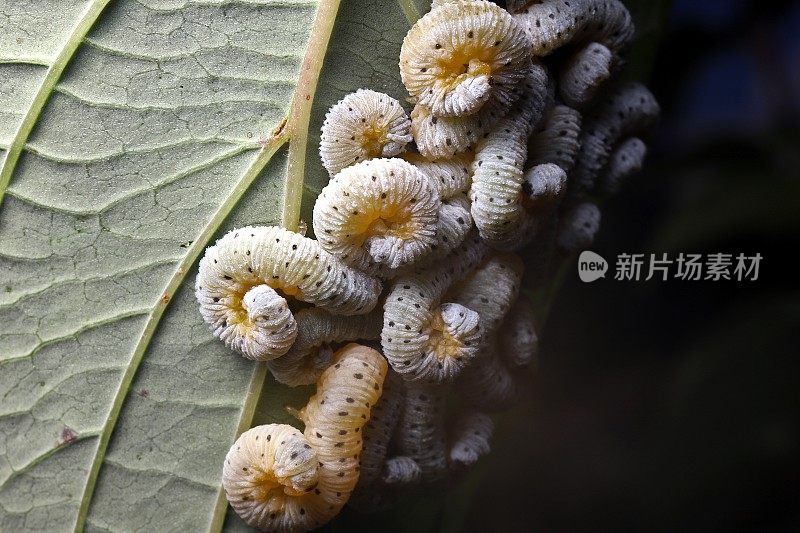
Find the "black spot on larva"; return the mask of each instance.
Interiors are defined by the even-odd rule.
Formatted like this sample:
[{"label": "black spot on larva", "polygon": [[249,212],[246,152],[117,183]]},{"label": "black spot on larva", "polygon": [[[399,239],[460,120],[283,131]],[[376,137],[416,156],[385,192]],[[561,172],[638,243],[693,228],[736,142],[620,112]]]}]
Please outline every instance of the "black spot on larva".
[{"label": "black spot on larva", "polygon": [[294,458],[295,460],[298,454],[298,452],[294,452],[290,455],[290,459],[294,460]]},{"label": "black spot on larva", "polygon": [[266,437],[266,440],[269,442],[271,440],[271,436],[269,433]]},{"label": "black spot on larva", "polygon": [[337,414],[340,416],[348,416],[348,412],[346,411],[341,411]]},{"label": "black spot on larva", "polygon": [[363,379],[363,374],[359,373],[355,373],[354,375],[353,373],[354,378],[359,379]]}]

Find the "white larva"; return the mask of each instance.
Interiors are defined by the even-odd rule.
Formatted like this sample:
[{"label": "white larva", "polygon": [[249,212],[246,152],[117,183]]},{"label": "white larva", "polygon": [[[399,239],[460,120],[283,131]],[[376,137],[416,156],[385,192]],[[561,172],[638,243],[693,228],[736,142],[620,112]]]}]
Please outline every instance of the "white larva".
[{"label": "white larva", "polygon": [[411,122],[405,111],[397,100],[385,94],[366,89],[361,89],[346,96],[330,108],[323,123],[320,142],[320,155],[323,165],[332,177],[344,168],[364,160],[380,157],[393,157],[403,152],[407,143],[411,142],[412,138],[410,130]]},{"label": "white larva", "polygon": [[336,313],[348,315],[368,313],[375,305],[382,288],[379,281],[347,266],[321,248],[318,242],[281,228],[248,226],[229,232],[208,249],[200,262],[195,288],[201,314],[215,335],[224,341],[226,345],[252,359],[269,360],[284,354],[290,347],[297,333],[296,324],[284,297],[292,297]]},{"label": "white larva", "polygon": [[519,292],[524,267],[521,259],[514,254],[506,253],[498,253],[491,256],[467,277],[452,288],[445,297],[449,300],[473,310],[479,314],[483,333],[483,340],[488,340],[497,330],[516,299]]},{"label": "white larva", "polygon": [[474,115],[491,97],[502,103],[513,101],[513,90],[523,77],[530,57],[530,44],[523,29],[510,14],[495,4],[480,0],[463,0],[437,6],[416,22],[404,39],[400,55],[400,69],[401,79],[412,97],[429,109],[435,117]]},{"label": "white larva", "polygon": [[448,458],[451,468],[461,470],[473,466],[481,456],[487,455],[491,450],[490,444],[494,429],[494,424],[489,416],[478,411],[466,410],[459,413],[453,427],[450,432],[450,437]]},{"label": "white larva", "polygon": [[583,131],[581,137],[581,146],[574,171],[575,193],[581,195],[592,192],[596,180],[608,163],[612,153],[619,142],[632,136],[638,136],[648,130],[656,121],[660,112],[658,104],[651,92],[644,85],[637,83],[630,83],[619,87],[606,97],[596,109],[585,118]]},{"label": "white larva", "polygon": [[596,204],[589,202],[583,202],[571,207],[563,214],[559,223],[557,238],[557,243],[560,249],[567,253],[573,253],[585,249],[593,243],[596,235],[599,230],[601,221],[601,213]]},{"label": "white larva", "polygon": [[570,172],[573,167],[580,148],[581,114],[576,110],[570,107],[562,105],[556,105],[551,108],[537,129],[530,138],[528,144],[528,161],[536,165],[546,163],[551,163],[559,166],[566,172]]},{"label": "white larva", "polygon": [[456,384],[458,388],[460,396],[465,399],[466,403],[477,408],[494,412],[508,408],[520,398],[525,387],[525,383],[530,377],[524,368],[510,368],[501,357],[496,336],[489,343],[478,359],[463,372]]},{"label": "white larva", "polygon": [[384,304],[384,323],[381,339],[383,352],[394,370],[407,380],[418,380],[438,383],[452,380],[477,353],[481,336],[480,325],[477,313],[458,304],[442,302],[442,297],[451,285],[468,274],[488,252],[486,247],[474,234],[449,256],[431,267],[417,270],[399,277],[395,280]]},{"label": "white larva", "polygon": [[420,469],[423,482],[432,482],[442,478],[447,474],[447,451],[445,418],[445,398],[448,387],[407,382],[404,402],[397,433],[397,445],[401,454],[412,459]]},{"label": "white larva", "polygon": [[351,316],[335,315],[321,309],[301,309],[295,316],[298,333],[295,341],[287,353],[282,356],[267,362],[267,366],[277,381],[290,386],[305,385],[315,383],[323,371],[330,365],[333,353],[331,345],[337,343],[379,339],[382,326],[381,313],[379,308],[365,315]]},{"label": "white larva", "polygon": [[436,243],[436,233],[441,202],[437,186],[426,175],[404,160],[395,158],[364,161],[343,170],[322,190],[314,206],[313,227],[321,246],[350,265],[381,276],[391,276],[395,270],[412,265],[430,252]]},{"label": "white larva", "polygon": [[499,347],[506,363],[512,367],[527,367],[536,365],[539,341],[535,324],[536,320],[534,310],[528,298],[520,296],[510,311],[498,334]]},{"label": "white larva", "polygon": [[403,159],[414,165],[417,169],[427,175],[437,186],[441,199],[445,200],[454,196],[467,193],[471,182],[470,168],[472,159],[469,155],[464,154],[444,159],[438,159],[430,160],[418,154],[408,153],[403,155]]},{"label": "white larva", "polygon": [[613,194],[617,192],[625,181],[632,175],[638,172],[642,169],[647,152],[647,147],[643,140],[636,137],[631,137],[621,142],[615,149],[611,155],[607,166],[602,173],[600,179],[600,185],[604,194]]},{"label": "white larva", "polygon": [[620,53],[629,46],[633,38],[635,29],[631,16],[624,4],[618,0],[543,0],[534,2],[513,1],[509,8],[518,22],[524,27],[532,43],[534,56],[542,57],[548,55],[568,43],[581,43],[596,42],[601,43],[613,52]]},{"label": "white larva", "polygon": [[592,101],[600,86],[611,77],[615,58],[612,52],[606,47],[599,43],[590,43],[573,54],[560,71],[559,80],[559,90],[563,101],[569,106],[581,109]]},{"label": "white larva", "polygon": [[227,453],[222,482],[227,498],[236,512],[251,526],[267,531],[301,532],[319,527],[335,516],[347,501],[359,477],[358,459],[362,448],[361,430],[369,419],[372,407],[380,396],[388,365],[377,351],[351,343],[335,353],[333,365],[322,374],[315,393],[298,415],[305,425],[303,434],[290,426],[275,424],[260,426],[242,434]]}]

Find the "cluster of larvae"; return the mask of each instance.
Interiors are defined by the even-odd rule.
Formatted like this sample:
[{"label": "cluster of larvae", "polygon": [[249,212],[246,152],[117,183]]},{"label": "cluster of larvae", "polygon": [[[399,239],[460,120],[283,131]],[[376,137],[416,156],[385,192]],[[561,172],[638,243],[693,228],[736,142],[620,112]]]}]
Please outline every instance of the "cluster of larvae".
[{"label": "cluster of larvae", "polygon": [[490,413],[513,405],[530,379],[538,344],[531,301],[519,294],[525,268],[519,251],[546,250],[556,259],[591,244],[601,218],[595,200],[616,191],[625,178],[640,168],[647,150],[641,137],[656,119],[660,108],[644,85],[614,82],[634,33],[629,13],[619,0],[509,1],[507,10],[485,0],[438,1],[408,32],[400,52],[400,74],[413,108],[409,115],[397,99],[365,88],[348,95],[329,110],[322,128],[320,157],[331,178],[312,210],[315,240],[279,227],[245,227],[230,232],[205,251],[196,281],[196,294],[204,320],[227,346],[251,359],[265,363],[277,381],[292,386],[317,383],[316,393],[298,413],[305,431],[281,424],[260,425],[242,434],[230,449],[224,464],[223,485],[230,504],[249,525],[268,531],[307,531],[328,522],[348,503],[361,510],[381,509],[407,488],[462,473],[488,451],[493,429]]}]

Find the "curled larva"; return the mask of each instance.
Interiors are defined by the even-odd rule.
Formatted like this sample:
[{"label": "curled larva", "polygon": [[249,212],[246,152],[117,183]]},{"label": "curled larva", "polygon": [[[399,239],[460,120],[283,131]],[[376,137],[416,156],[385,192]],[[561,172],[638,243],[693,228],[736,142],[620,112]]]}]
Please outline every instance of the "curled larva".
[{"label": "curled larva", "polygon": [[495,4],[481,0],[462,0],[437,6],[416,22],[404,39],[400,55],[400,68],[401,78],[409,93],[420,104],[428,108],[435,117],[473,115],[492,97],[501,103],[514,101],[513,89],[523,79],[530,56],[530,44],[523,29],[510,14]]},{"label": "curled larva", "polygon": [[610,157],[608,165],[604,170],[600,180],[600,184],[604,193],[608,194],[612,194],[616,193],[627,178],[641,170],[647,153],[647,145],[640,139],[635,137],[631,137],[620,143],[614,150]]},{"label": "curled larva", "polygon": [[580,147],[579,137],[581,130],[581,114],[575,109],[562,105],[556,105],[551,108],[537,129],[530,138],[528,144],[528,161],[538,164],[551,163],[560,166],[564,171],[568,172],[572,169]]},{"label": "curled larva", "polygon": [[380,309],[376,309],[366,315],[350,316],[335,315],[321,309],[301,309],[295,316],[298,333],[294,343],[285,355],[267,362],[267,366],[277,381],[290,386],[306,385],[316,382],[319,376],[330,364],[333,352],[331,345],[335,343],[362,340],[379,339],[382,325]]},{"label": "curled larva", "polygon": [[381,338],[383,352],[393,369],[407,380],[421,380],[429,382],[443,382],[453,379],[477,353],[481,335],[479,319],[476,312],[459,304],[442,302],[443,294],[453,283],[467,274],[483,259],[487,251],[486,246],[472,233],[462,245],[446,258],[427,268],[404,274],[395,280],[384,304],[384,322]]},{"label": "curled larva", "polygon": [[408,153],[403,155],[403,158],[429,177],[437,185],[440,196],[443,200],[468,191],[471,180],[470,168],[472,160],[471,156],[464,154],[441,160],[430,160],[418,154]]},{"label": "curled larva", "polygon": [[596,179],[608,163],[613,150],[620,140],[645,132],[656,120],[660,112],[659,106],[651,92],[643,84],[631,83],[620,87],[604,98],[596,110],[585,119],[581,140],[581,147],[574,170],[574,181],[578,195],[590,192],[594,187]]},{"label": "curled larva", "polygon": [[508,9],[515,13],[514,17],[525,29],[532,43],[533,54],[540,57],[548,55],[568,43],[573,42],[578,43],[599,42],[615,53],[621,52],[631,43],[634,33],[634,24],[626,7],[618,0],[555,0],[523,1],[513,0]]},{"label": "curled larva", "polygon": [[519,291],[524,267],[521,259],[514,254],[506,253],[497,253],[490,257],[478,267],[467,277],[451,288],[446,297],[449,301],[454,302],[473,310],[479,314],[484,340],[495,333],[516,299]]},{"label": "curled larva", "polygon": [[605,45],[598,43],[590,43],[574,53],[562,68],[559,77],[559,89],[562,100],[568,105],[577,108],[581,108],[592,101],[600,86],[611,77],[614,58],[613,54]]},{"label": "curled larva", "polygon": [[460,396],[465,399],[466,403],[480,409],[498,411],[506,408],[519,399],[525,386],[525,380],[530,378],[525,369],[517,368],[511,369],[500,356],[500,349],[498,345],[498,339],[494,336],[473,364],[466,368],[457,382]]},{"label": "curled larva", "polygon": [[222,481],[228,500],[236,512],[250,525],[266,531],[307,531],[318,527],[333,518],[347,501],[358,479],[359,473],[358,459],[362,448],[361,430],[370,417],[370,410],[380,396],[388,365],[376,350],[350,343],[335,354],[333,364],[321,375],[316,392],[298,415],[306,426],[303,434],[290,426],[273,424],[257,427],[241,435],[227,454]]},{"label": "curled larva", "polygon": [[451,467],[458,469],[466,468],[475,464],[481,456],[486,455],[491,451],[490,444],[494,429],[494,424],[489,416],[478,411],[466,410],[459,414],[450,433],[450,446],[448,457]]},{"label": "curled larva", "polygon": [[332,106],[326,115],[322,128],[319,151],[323,165],[332,177],[345,167],[365,160],[380,157],[392,157],[401,153],[412,139],[410,129],[411,123],[406,113],[398,101],[385,94],[366,89],[360,89],[354,93],[349,94],[336,104]]},{"label": "curled larva", "polygon": [[397,432],[397,446],[401,454],[412,459],[420,469],[423,482],[432,482],[445,476],[447,472],[447,452],[445,420],[444,419],[446,386],[405,382],[406,389],[403,406]]},{"label": "curled larva", "polygon": [[557,236],[557,243],[560,249],[568,253],[576,252],[585,249],[593,243],[600,226],[601,218],[601,213],[596,204],[589,202],[584,202],[573,206],[562,215],[559,225]]},{"label": "curled larva", "polygon": [[529,300],[521,296],[514,305],[502,325],[498,336],[500,352],[509,366],[525,367],[535,365],[538,352],[538,337],[535,326],[535,313]]},{"label": "curled larva", "polygon": [[531,131],[541,119],[547,100],[548,87],[546,70],[537,68],[525,82],[529,89],[508,116],[500,121],[478,144],[472,166],[473,175],[470,196],[472,203],[471,210],[474,222],[482,238],[495,248],[507,250],[519,249],[527,244],[534,236],[532,229],[534,222],[522,202],[523,169],[527,156],[527,140]]},{"label": "curled larva", "polygon": [[411,265],[429,253],[435,244],[439,210],[441,205],[437,186],[423,173],[403,159],[371,159],[346,168],[336,175],[320,193],[313,210],[313,227],[321,246],[350,265],[365,271],[387,276],[393,270]]},{"label": "curled larva", "polygon": [[382,288],[379,281],[347,266],[319,246],[318,242],[278,227],[245,227],[230,232],[209,247],[200,263],[195,286],[201,314],[215,335],[224,341],[226,345],[252,359],[269,360],[284,354],[294,341],[297,331],[295,320],[291,315],[284,297],[290,296],[336,313],[348,315],[368,313],[375,305]]}]

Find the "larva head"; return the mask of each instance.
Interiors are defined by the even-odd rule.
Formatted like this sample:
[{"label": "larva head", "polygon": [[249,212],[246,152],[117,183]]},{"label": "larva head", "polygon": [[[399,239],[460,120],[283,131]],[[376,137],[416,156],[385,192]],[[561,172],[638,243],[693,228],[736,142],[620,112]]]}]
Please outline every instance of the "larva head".
[{"label": "larva head", "polygon": [[490,453],[490,443],[494,429],[494,425],[490,417],[483,413],[475,411],[465,411],[460,413],[451,431],[449,455],[448,459],[452,468],[461,469],[474,465],[482,455]]},{"label": "larva head", "polygon": [[557,240],[558,246],[567,253],[572,253],[584,249],[592,244],[600,227],[601,213],[596,204],[589,202],[584,202],[572,207],[563,215],[559,225]]},{"label": "larva head", "polygon": [[400,56],[401,78],[409,93],[436,116],[462,116],[474,114],[492,97],[501,101],[512,100],[514,88],[524,75],[525,67],[530,58],[530,45],[524,31],[505,10],[490,2],[471,0],[460,0],[439,5],[415,23],[404,39]]},{"label": "larva head", "polygon": [[559,88],[561,97],[566,104],[574,108],[581,108],[591,103],[598,90],[611,76],[614,57],[613,53],[605,46],[599,43],[590,43],[573,54],[560,73]]},{"label": "larva head", "polygon": [[317,454],[300,431],[288,425],[280,424],[269,424],[255,427],[242,434],[231,447],[226,457],[223,471],[222,484],[229,502],[240,517],[251,526],[264,530],[271,529],[291,529],[290,516],[283,512],[288,502],[312,489],[318,483],[318,461]]},{"label": "larva head", "polygon": [[624,181],[632,175],[640,171],[643,165],[647,152],[647,147],[643,140],[636,137],[632,137],[620,143],[614,150],[600,180],[600,184],[604,193],[611,194],[617,193]]},{"label": "larva head", "polygon": [[361,89],[346,96],[339,102],[330,108],[323,123],[320,144],[320,156],[324,166],[332,177],[346,167],[365,160],[380,157],[392,157],[401,153],[412,139],[410,131],[411,123],[403,108],[397,100],[385,94],[365,89]]},{"label": "larva head", "polygon": [[527,367],[535,364],[538,352],[539,339],[536,331],[534,310],[529,300],[521,295],[512,308],[502,326],[498,336],[500,349],[507,364],[516,367]]},{"label": "larva head", "polygon": [[567,174],[560,166],[550,163],[537,165],[526,171],[523,177],[522,191],[523,195],[523,203],[527,209],[535,211],[536,214],[545,215],[558,204],[566,191],[567,181]]},{"label": "larva head", "polygon": [[281,356],[289,350],[297,335],[297,325],[285,299],[269,286],[264,283],[253,287],[246,292],[242,300],[242,308],[248,317],[238,322],[230,322],[214,333],[233,349],[254,360],[265,361]]},{"label": "larva head", "polygon": [[439,209],[441,204],[437,187],[428,177],[406,161],[395,158],[365,161],[344,169],[322,190],[314,207],[313,221],[315,233],[326,250],[357,268],[384,275],[391,275],[391,271],[414,264],[430,252],[435,244]]},{"label": "larva head", "polygon": [[381,475],[381,479],[384,484],[394,486],[406,486],[416,484],[421,480],[422,472],[418,464],[412,458],[404,456],[398,456],[387,459]]}]

